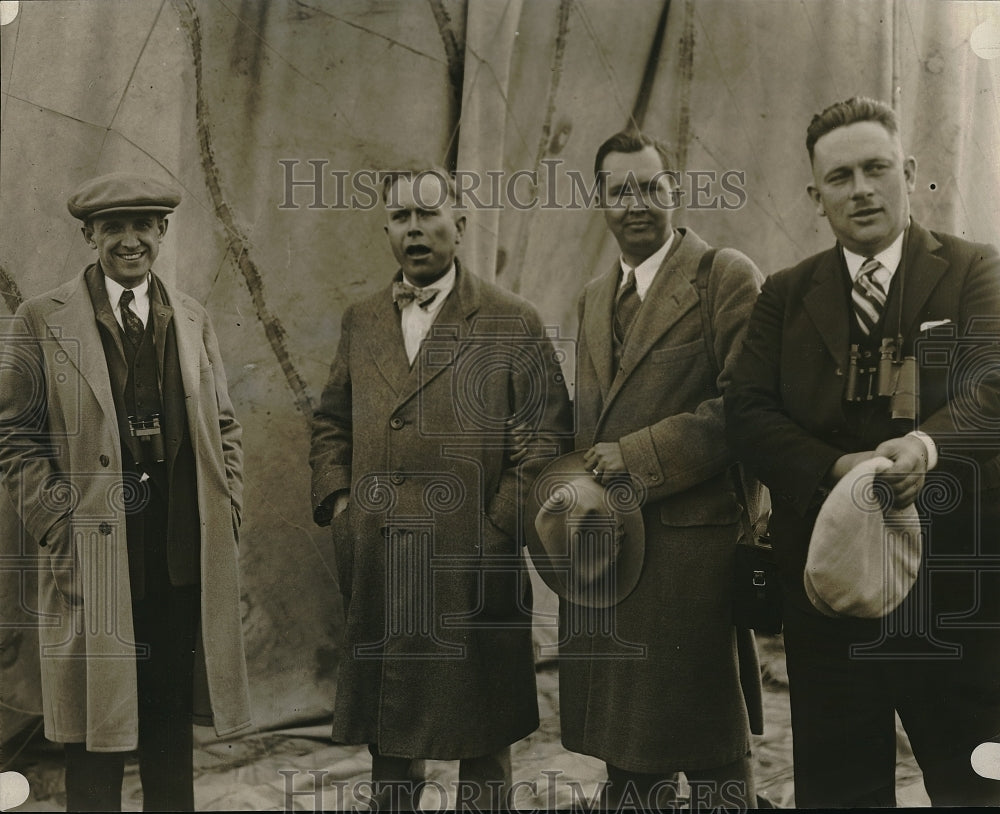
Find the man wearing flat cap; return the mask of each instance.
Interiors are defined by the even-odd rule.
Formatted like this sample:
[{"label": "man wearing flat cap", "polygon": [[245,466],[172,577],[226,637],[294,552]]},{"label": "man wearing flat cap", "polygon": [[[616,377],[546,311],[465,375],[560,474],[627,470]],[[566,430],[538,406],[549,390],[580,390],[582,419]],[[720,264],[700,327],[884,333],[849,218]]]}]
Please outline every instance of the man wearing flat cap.
[{"label": "man wearing flat cap", "polygon": [[[882,101],[858,96],[836,103],[814,116],[805,133],[813,180],[807,190],[819,216],[828,218],[837,245],[766,278],[725,400],[728,435],[737,451],[770,489],[773,508],[770,530],[785,598],[784,633],[790,689],[796,805],[806,808],[895,806],[896,713],[906,731],[933,806],[1000,805],[1000,783],[976,772],[977,749],[1000,734],[1000,462],[997,429],[1000,418],[1000,367],[997,363],[997,318],[1000,313],[1000,258],[995,247],[926,229],[910,217],[910,194],[915,190],[916,160],[904,153],[895,111]],[[865,489],[849,488],[868,471],[885,497],[885,533],[864,534]],[[908,509],[918,517],[923,550],[911,540],[907,550],[895,513]],[[886,567],[874,601],[867,600],[861,565],[869,558]],[[830,570],[844,555],[852,560]]]},{"label": "man wearing flat cap", "polygon": [[120,810],[125,753],[138,749],[144,810],[193,810],[192,721],[213,725],[220,736],[237,731],[251,723],[240,619],[236,540],[240,519],[242,487],[241,429],[233,413],[216,337],[204,307],[166,284],[152,270],[171,213],[182,197],[173,187],[145,176],[117,173],[86,181],[69,198],[68,207],[98,259],[72,280],[22,304],[5,332],[0,372],[0,475],[9,500],[0,501],[0,511],[13,507],[21,520],[21,555],[38,554],[38,597],[23,599],[45,619],[38,627],[45,736],[65,745],[67,810]]}]

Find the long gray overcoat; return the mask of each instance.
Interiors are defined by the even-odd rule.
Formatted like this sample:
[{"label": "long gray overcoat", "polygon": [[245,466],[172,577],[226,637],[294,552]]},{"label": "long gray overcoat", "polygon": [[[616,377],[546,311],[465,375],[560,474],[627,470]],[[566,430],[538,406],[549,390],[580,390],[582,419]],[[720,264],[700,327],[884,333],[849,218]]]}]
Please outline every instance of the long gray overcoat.
[{"label": "long gray overcoat", "polygon": [[559,366],[535,310],[522,299],[475,277],[459,264],[456,282],[411,368],[406,357],[399,315],[389,286],[345,311],[340,342],[314,423],[311,457],[314,509],[339,490],[351,489],[349,508],[332,520],[333,543],[347,622],[345,652],[339,671],[332,738],[345,743],[377,743],[382,754],[413,758],[454,759],[489,754],[529,734],[538,724],[531,629],[531,593],[521,548],[522,497],[541,461],[519,467],[509,460],[514,447],[506,420],[528,423],[540,435],[552,436],[568,427],[568,398]]},{"label": "long gray overcoat", "polygon": [[[0,511],[15,511],[27,536],[3,543],[6,554],[15,546],[38,563],[37,605],[45,736],[56,742],[85,742],[90,751],[127,751],[137,748],[138,706],[125,516],[129,485],[123,483],[120,439],[109,373],[88,288],[81,274],[54,290],[25,302],[5,325],[0,366],[0,473],[6,492]],[[188,427],[195,457],[201,527],[202,641],[196,660],[195,713],[201,720],[210,715],[220,736],[250,726],[249,694],[242,638],[236,536],[242,501],[241,428],[234,415],[216,338],[204,307],[188,296],[165,286],[169,302],[151,314],[159,332],[173,320],[186,403]],[[70,508],[73,551],[38,546]],[[72,604],[58,590],[53,570],[74,568],[82,586],[82,604]]]},{"label": "long gray overcoat", "polygon": [[619,441],[631,476],[644,499],[645,563],[636,589],[620,603],[604,611],[587,611],[565,601],[561,603],[560,704],[563,742],[567,749],[593,755],[626,770],[649,773],[722,766],[740,757],[749,750],[748,716],[739,680],[735,632],[731,622],[731,591],[734,548],[739,532],[739,506],[727,468],[734,462],[725,440],[721,397],[762,279],[754,263],[737,251],[723,248],[715,257],[707,292],[712,315],[714,352],[723,369],[717,380],[705,348],[695,279],[698,262],[709,246],[690,230],[680,229],[673,238],[680,241],[657,272],[627,337],[619,371],[613,369],[612,310],[621,272],[619,264],[586,286],[581,298],[576,397],[578,450],[600,441]]}]

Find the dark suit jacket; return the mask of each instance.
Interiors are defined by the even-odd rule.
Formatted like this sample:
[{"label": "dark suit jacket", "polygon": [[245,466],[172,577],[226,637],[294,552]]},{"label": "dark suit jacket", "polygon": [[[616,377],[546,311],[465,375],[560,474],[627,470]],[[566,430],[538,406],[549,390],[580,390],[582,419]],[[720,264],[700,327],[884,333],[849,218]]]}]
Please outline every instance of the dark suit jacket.
[{"label": "dark suit jacket", "polygon": [[[728,436],[739,457],[770,487],[773,507],[771,531],[790,600],[811,611],[802,586],[802,573],[813,523],[823,496],[822,479],[840,455],[860,450],[847,430],[843,396],[848,361],[851,312],[848,276],[839,245],[767,278],[752,314],[744,346],[725,397]],[[941,458],[937,469],[929,473],[924,495],[942,489],[956,491],[963,504],[976,504],[975,494],[988,492],[1000,483],[1000,460],[997,456],[996,423],[1000,418],[1000,367],[982,352],[996,341],[1000,311],[1000,259],[993,247],[930,231],[911,223],[899,272],[904,274],[901,309],[905,353],[917,356],[919,395],[917,420],[897,423],[897,436],[916,428],[926,432],[936,441]],[[940,521],[930,499],[917,506],[934,522]],[[932,331],[921,327],[944,320],[951,322]],[[895,333],[895,310],[886,311]],[[939,544],[946,536],[937,533],[934,542]],[[962,514],[952,512],[951,523]]]}]

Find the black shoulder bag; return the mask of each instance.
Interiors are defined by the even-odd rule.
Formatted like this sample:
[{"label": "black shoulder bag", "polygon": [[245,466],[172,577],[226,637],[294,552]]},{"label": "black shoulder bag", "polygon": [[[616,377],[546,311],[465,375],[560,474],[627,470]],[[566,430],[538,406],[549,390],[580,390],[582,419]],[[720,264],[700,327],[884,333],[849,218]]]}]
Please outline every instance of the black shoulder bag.
[{"label": "black shoulder bag", "polygon": [[[741,511],[741,533],[735,549],[735,561],[733,591],[733,623],[739,629],[750,629],[763,634],[772,635],[782,632],[782,598],[772,546],[760,519],[762,500],[762,487],[755,479],[748,477],[741,463],[737,463],[729,470]],[[712,320],[707,293],[709,278],[717,249],[711,248],[702,255],[696,274],[696,282],[699,298],[703,337],[709,360],[718,378],[721,371],[714,349]]]}]

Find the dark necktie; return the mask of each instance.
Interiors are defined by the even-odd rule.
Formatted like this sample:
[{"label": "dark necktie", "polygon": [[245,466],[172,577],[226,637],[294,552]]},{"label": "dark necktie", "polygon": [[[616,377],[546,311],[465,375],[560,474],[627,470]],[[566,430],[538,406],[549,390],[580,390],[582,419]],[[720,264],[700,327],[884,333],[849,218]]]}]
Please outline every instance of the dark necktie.
[{"label": "dark necktie", "polygon": [[134,300],[134,292],[130,289],[125,289],[122,293],[119,301],[119,305],[125,334],[132,346],[137,348],[141,343],[144,332],[144,326],[140,318],[129,306]]},{"label": "dark necktie", "polygon": [[620,287],[616,297],[614,309],[614,326],[615,336],[619,343],[623,344],[629,329],[641,305],[641,301],[636,289],[635,270],[630,268],[625,283]]},{"label": "dark necktie", "polygon": [[436,288],[419,288],[402,281],[394,281],[392,293],[393,300],[400,311],[407,305],[415,300],[421,308],[428,308],[440,291]]},{"label": "dark necktie", "polygon": [[852,299],[856,318],[861,329],[865,335],[870,335],[879,321],[886,301],[886,293],[874,276],[875,272],[883,266],[876,258],[867,258],[862,265],[855,280],[852,291]]}]

